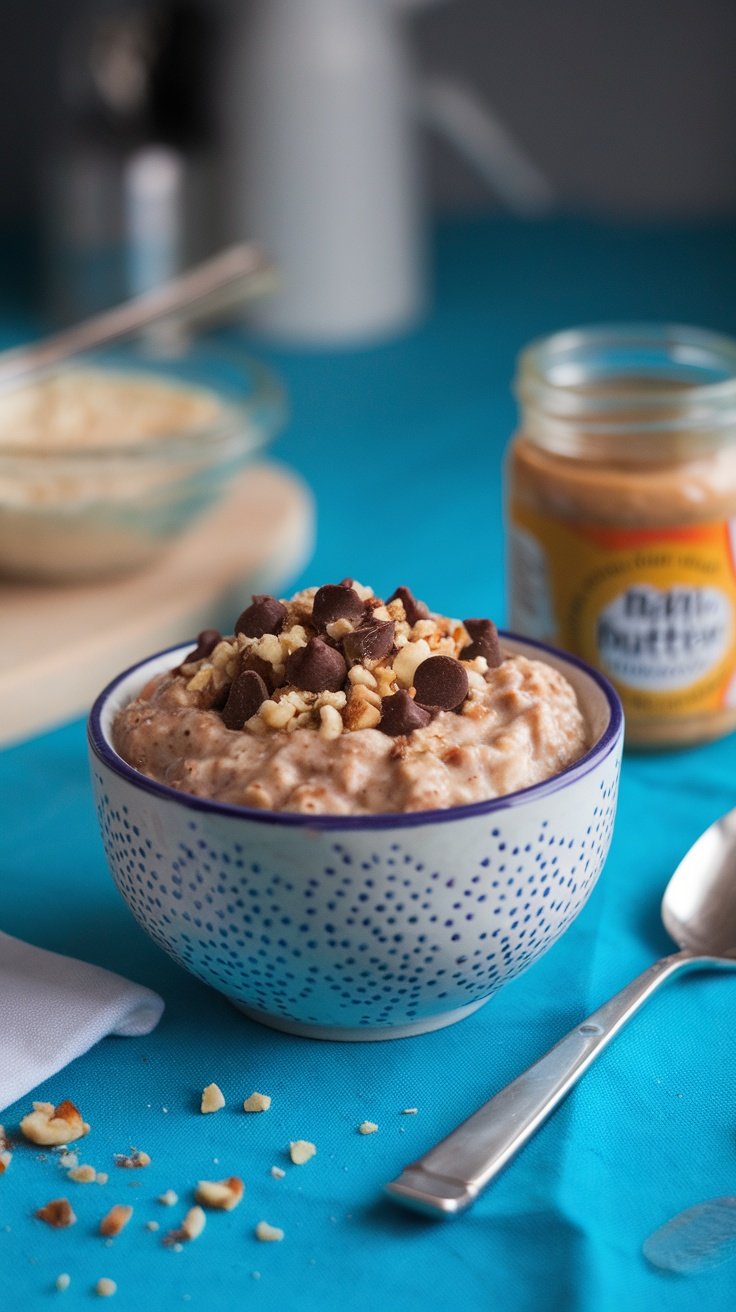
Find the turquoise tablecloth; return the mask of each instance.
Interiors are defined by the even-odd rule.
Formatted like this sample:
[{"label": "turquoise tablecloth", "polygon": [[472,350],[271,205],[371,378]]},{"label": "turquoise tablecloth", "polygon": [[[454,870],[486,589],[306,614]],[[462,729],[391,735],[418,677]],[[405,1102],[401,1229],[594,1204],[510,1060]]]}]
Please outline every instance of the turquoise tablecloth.
[{"label": "turquoise tablecloth", "polygon": [[[600,884],[578,921],[542,961],[461,1026],[395,1044],[337,1045],[292,1039],[250,1023],[168,961],[136,927],[111,885],[97,836],[87,779],[83,725],[76,723],[0,755],[0,828],[3,874],[0,927],[37,943],[112,967],[161,991],[168,1007],[157,1033],[143,1040],[108,1040],[37,1091],[35,1097],[76,1100],[93,1127],[80,1156],[112,1174],[108,1186],[70,1184],[52,1159],[20,1146],[0,1184],[0,1309],[33,1312],[58,1296],[67,1308],[87,1306],[98,1276],[115,1278],[119,1310],[190,1305],[208,1312],[351,1309],[602,1312],[732,1308],[736,1299],[736,1263],[696,1277],[666,1277],[646,1267],[640,1246],[650,1232],[684,1207],[736,1190],[734,982],[727,976],[688,978],[654,999],[472,1212],[450,1224],[422,1221],[383,1201],[380,1186],[668,946],[657,916],[660,893],[680,855],[705,825],[735,803],[734,740],[690,751],[626,759],[613,850]],[[736,236],[727,230],[607,229],[565,222],[523,229],[501,222],[456,225],[441,234],[436,312],[422,330],[401,342],[357,355],[273,355],[291,390],[293,420],[278,453],[305,474],[317,491],[321,526],[317,550],[304,579],[320,581],[351,573],[385,590],[407,580],[439,610],[500,615],[503,609],[500,459],[514,416],[508,386],[515,352],[530,336],[581,320],[645,317],[689,320],[733,331],[736,326]],[[246,1199],[234,1213],[210,1216],[204,1236],[180,1253],[165,1250],[144,1222],[176,1223],[196,1179],[243,1175]],[[80,1218],[73,1230],[52,1231],[31,1217],[36,1206],[67,1192]],[[117,1200],[134,1204],[134,1220],[110,1247],[95,1232],[102,1211]],[[212,1080],[221,1085],[230,1106],[213,1117],[197,1114],[199,1092]],[[133,1144],[152,1155],[146,1171],[116,1172],[111,1156]],[[299,1136],[316,1142],[319,1155],[302,1169],[285,1161],[285,1145]],[[245,1117],[237,1107],[254,1088],[273,1095],[266,1115]],[[252,1229],[261,1218],[286,1230],[281,1244],[258,1244]],[[183,1198],[173,1215],[154,1200],[170,1186]],[[62,1270],[73,1277],[68,1292],[56,1295],[52,1283]],[[366,1118],[378,1122],[378,1134],[362,1138],[355,1127]],[[30,1098],[1,1117],[12,1130]],[[273,1164],[286,1168],[283,1180],[269,1175]]]}]

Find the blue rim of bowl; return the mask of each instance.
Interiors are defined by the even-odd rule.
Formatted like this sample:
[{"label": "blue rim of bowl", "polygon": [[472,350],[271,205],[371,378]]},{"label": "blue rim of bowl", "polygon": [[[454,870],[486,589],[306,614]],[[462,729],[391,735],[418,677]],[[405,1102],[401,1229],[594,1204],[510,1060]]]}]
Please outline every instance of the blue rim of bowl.
[{"label": "blue rim of bowl", "polygon": [[548,654],[582,672],[596,684],[606,699],[610,713],[608,725],[599,739],[582,757],[549,779],[503,796],[460,806],[426,811],[380,813],[365,815],[318,815],[248,808],[196,796],[160,783],[132,767],[112,748],[102,728],[102,716],[107,703],[118,686],[137,670],[170,654],[186,651],[193,643],[178,644],[137,662],[121,673],[104,688],[93,704],[88,721],[88,740],[93,754],[117,775],[152,795],[175,802],[190,811],[245,819],[256,823],[324,831],[405,828],[494,814],[536,799],[546,798],[590,773],[614,750],[622,734],[624,719],[622,706],[618,695],[608,679],[584,661],[551,645],[506,631],[500,631],[501,638],[521,643]]}]

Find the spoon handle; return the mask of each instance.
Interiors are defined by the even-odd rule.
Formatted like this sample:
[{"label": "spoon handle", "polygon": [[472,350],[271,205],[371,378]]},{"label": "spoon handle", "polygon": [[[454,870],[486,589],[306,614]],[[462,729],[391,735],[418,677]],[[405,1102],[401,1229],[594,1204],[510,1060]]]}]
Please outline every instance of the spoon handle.
[{"label": "spoon handle", "polygon": [[694,954],[684,950],[656,962],[555,1045],[549,1052],[491,1099],[423,1157],[406,1168],[398,1178],[387,1185],[387,1193],[406,1206],[435,1216],[457,1213],[469,1205],[543,1123],[604,1048],[649,996],[676,971],[700,960]]},{"label": "spoon handle", "polygon": [[248,297],[270,289],[276,279],[274,267],[262,248],[255,241],[231,246],[158,287],[38,342],[4,351],[0,355],[0,384],[16,383],[29,373],[57,366],[69,357],[133,336],[152,324],[174,318],[182,318],[189,324],[240,304]]}]

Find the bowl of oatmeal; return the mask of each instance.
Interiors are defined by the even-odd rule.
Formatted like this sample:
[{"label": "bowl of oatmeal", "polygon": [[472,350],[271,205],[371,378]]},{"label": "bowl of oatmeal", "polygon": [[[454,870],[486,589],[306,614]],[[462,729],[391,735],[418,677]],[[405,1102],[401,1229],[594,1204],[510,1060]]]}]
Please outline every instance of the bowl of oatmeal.
[{"label": "bowl of oatmeal", "polygon": [[232,999],[247,1015],[292,1033],[351,1040],[399,1037],[445,1026],[473,1012],[556,941],[584,905],[604,865],[613,828],[624,723],[617,694],[601,675],[572,656],[502,632],[487,618],[454,619],[432,612],[403,585],[385,600],[350,578],[284,599],[255,595],[227,635],[205,630],[196,643],[151,657],[118,677],[100,694],[89,719],[89,742],[98,819],[112,876],[138,922],[181,965]]},{"label": "bowl of oatmeal", "polygon": [[101,352],[77,358],[58,369],[29,376],[22,384],[0,387],[0,572],[4,577],[72,582],[114,576],[146,566],[220,498],[233,475],[265,447],[282,421],[284,405],[280,384],[260,363],[198,343],[179,348]]}]

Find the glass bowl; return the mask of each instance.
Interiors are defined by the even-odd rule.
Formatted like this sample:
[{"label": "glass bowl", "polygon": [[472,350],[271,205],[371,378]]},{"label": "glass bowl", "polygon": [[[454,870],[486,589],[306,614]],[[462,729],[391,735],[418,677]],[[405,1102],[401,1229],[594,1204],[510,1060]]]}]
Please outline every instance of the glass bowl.
[{"label": "glass bowl", "polygon": [[26,378],[22,385],[0,390],[0,576],[27,580],[77,581],[114,576],[144,567],[222,496],[235,474],[268,445],[284,418],[285,402],[281,385],[270,371],[238,351],[200,342],[166,349],[141,346],[78,357],[62,369]]}]

